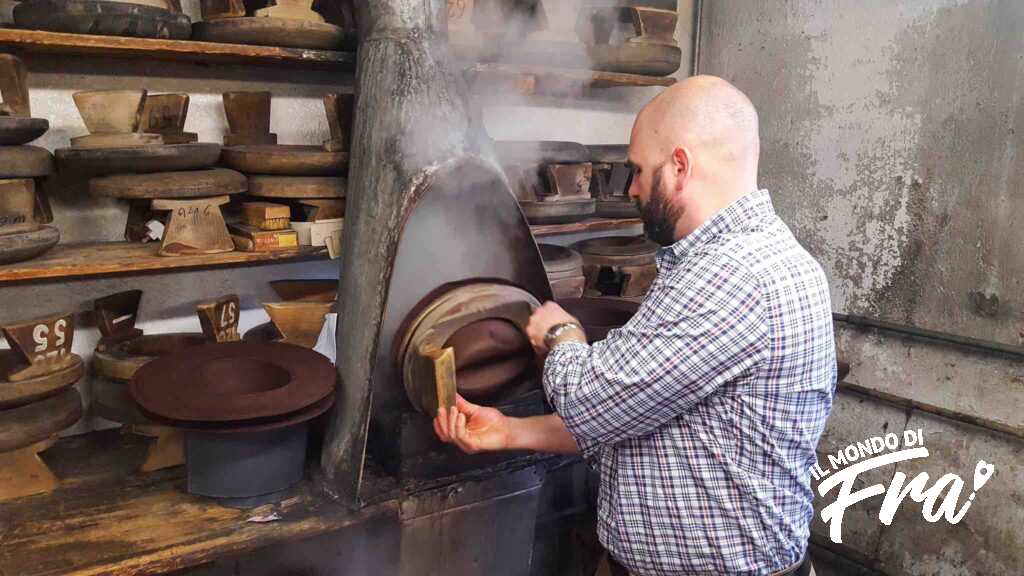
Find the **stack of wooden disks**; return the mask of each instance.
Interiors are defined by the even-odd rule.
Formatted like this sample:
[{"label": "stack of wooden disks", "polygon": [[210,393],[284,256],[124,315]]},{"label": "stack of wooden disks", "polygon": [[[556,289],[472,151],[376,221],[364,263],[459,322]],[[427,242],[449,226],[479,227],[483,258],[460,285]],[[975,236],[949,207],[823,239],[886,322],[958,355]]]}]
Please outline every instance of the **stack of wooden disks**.
[{"label": "stack of wooden disks", "polygon": [[162,244],[157,254],[168,256],[217,253],[235,250],[219,206],[228,203],[230,195],[245,192],[248,183],[242,174],[221,168],[210,168],[219,160],[220,144],[194,142],[194,135],[183,131],[188,99],[184,94],[160,95],[156,105],[147,105],[148,97],[146,91],[121,90],[74,93],[75,102],[90,134],[72,139],[70,148],[57,149],[56,154],[61,172],[89,177],[89,192],[95,195],[124,199],[131,202],[125,238],[132,241],[148,240],[154,211],[170,213],[162,233]]},{"label": "stack of wooden disks", "polygon": [[527,220],[532,224],[550,224],[574,222],[594,215],[596,203],[589,193],[592,171],[589,152],[582,144],[569,142],[545,141],[495,141],[496,152]]},{"label": "stack of wooden disks", "polygon": [[58,481],[38,455],[56,442],[57,434],[79,420],[82,411],[80,394],[72,387],[84,373],[82,359],[71,352],[74,329],[72,314],[67,314],[25,323],[3,326],[2,331],[11,349],[0,351],[0,501],[48,491],[57,486]]},{"label": "stack of wooden disks", "polygon": [[572,246],[582,256],[584,272],[586,278],[585,295],[630,299],[639,301],[647,292],[657,273],[656,254],[659,246],[642,236],[630,237],[613,236],[583,240]]},{"label": "stack of wooden disks", "polygon": [[70,33],[169,39],[187,39],[191,33],[191,20],[183,14],[179,0],[22,0],[13,10],[14,24],[20,28]]},{"label": "stack of wooden disks", "polygon": [[315,49],[339,49],[352,46],[353,37],[341,27],[326,22],[323,16],[312,9],[313,0],[276,0],[275,4],[256,10],[250,17],[242,0],[200,0],[203,21],[195,23],[192,31],[194,39],[211,42],[263,45]]},{"label": "stack of wooden disks", "polygon": [[[332,138],[321,145],[282,145],[276,143],[276,135],[269,132],[270,93],[228,93],[224,95],[224,104],[230,132],[226,135],[221,164],[248,175],[248,194],[262,204],[252,209],[257,221],[276,205],[287,207],[291,218],[290,227],[296,231],[299,245],[324,246],[333,235],[339,237],[343,221],[346,180],[342,175],[347,167],[353,96],[349,94],[329,94],[324,99]],[[254,242],[259,228],[250,218],[243,227],[231,231]]]},{"label": "stack of wooden disks", "polygon": [[45,119],[31,117],[26,71],[20,58],[0,53],[0,93],[3,101],[0,105],[0,264],[30,259],[44,253],[58,243],[60,235],[56,227],[43,225],[52,220],[47,199],[43,190],[44,179],[53,172],[53,156],[44,148],[26,145],[46,132],[50,123]]},{"label": "stack of wooden disks", "polygon": [[633,171],[628,162],[628,145],[588,145],[592,166],[591,195],[596,201],[596,215],[600,217],[613,218],[634,218],[640,215],[636,204],[629,196],[629,189],[632,183]]},{"label": "stack of wooden disks", "polygon": [[572,249],[561,246],[549,244],[538,244],[553,295],[556,300],[567,298],[580,298],[584,293],[585,278],[583,271],[583,261],[580,255]]},{"label": "stack of wooden disks", "polygon": [[272,341],[289,343],[309,348],[314,347],[325,322],[325,315],[334,311],[338,285],[338,280],[283,280],[270,282],[271,287],[280,298],[281,302],[265,303],[264,307],[272,321],[257,326],[246,332],[243,338],[246,341]]},{"label": "stack of wooden disks", "polygon": [[154,439],[139,470],[145,472],[184,464],[183,436],[179,430],[156,423],[140,412],[129,391],[129,384],[136,371],[142,366],[156,358],[206,343],[238,340],[239,301],[236,295],[228,296],[215,302],[200,304],[197,310],[203,332],[147,335],[135,326],[142,294],[141,290],[131,290],[97,299],[94,304],[95,319],[102,336],[93,355],[92,405],[98,416],[124,425],[124,431]]}]

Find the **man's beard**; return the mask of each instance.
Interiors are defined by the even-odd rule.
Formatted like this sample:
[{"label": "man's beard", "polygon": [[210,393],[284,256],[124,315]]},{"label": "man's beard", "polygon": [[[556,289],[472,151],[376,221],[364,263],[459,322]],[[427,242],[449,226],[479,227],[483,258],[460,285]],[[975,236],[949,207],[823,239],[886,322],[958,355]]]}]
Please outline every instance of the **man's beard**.
[{"label": "man's beard", "polygon": [[661,246],[668,246],[675,243],[674,233],[676,223],[682,214],[682,210],[672,204],[666,193],[660,169],[655,175],[649,199],[645,204],[637,198],[636,203],[644,224],[644,233],[652,241]]}]

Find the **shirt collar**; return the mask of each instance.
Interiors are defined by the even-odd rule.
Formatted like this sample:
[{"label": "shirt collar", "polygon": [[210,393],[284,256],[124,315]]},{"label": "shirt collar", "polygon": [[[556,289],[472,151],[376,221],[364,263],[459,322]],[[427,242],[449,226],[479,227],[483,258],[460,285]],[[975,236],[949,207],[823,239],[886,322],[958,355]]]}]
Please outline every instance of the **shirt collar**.
[{"label": "shirt collar", "polygon": [[688,235],[673,244],[659,249],[657,253],[658,268],[673,267],[695,249],[708,243],[723,234],[744,229],[750,222],[775,213],[768,191],[763,188],[746,194],[733,202],[710,218]]}]

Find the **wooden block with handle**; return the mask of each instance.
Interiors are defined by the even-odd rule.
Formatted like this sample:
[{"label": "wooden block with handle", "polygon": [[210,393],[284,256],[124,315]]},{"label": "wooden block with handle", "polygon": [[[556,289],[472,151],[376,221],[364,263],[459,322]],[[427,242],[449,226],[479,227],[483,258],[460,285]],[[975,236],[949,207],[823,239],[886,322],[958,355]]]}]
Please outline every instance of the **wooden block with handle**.
[{"label": "wooden block with handle", "polygon": [[141,336],[143,332],[135,326],[142,295],[142,290],[129,290],[99,298],[94,301],[93,313],[95,322],[104,340],[111,342],[120,342]]},{"label": "wooden block with handle", "polygon": [[287,205],[268,202],[244,202],[242,206],[243,217],[246,224],[259,228],[261,230],[277,230],[288,229],[290,221],[291,210]]}]

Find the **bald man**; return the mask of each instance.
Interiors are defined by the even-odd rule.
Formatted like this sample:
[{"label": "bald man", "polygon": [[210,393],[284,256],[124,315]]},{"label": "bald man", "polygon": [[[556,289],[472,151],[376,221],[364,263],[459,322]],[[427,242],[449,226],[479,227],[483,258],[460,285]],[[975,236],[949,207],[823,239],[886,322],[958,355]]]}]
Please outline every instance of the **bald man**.
[{"label": "bald man", "polygon": [[677,84],[651,101],[638,115],[630,138],[629,159],[635,170],[629,194],[639,204],[647,236],[660,245],[657,276],[634,318],[602,341],[589,346],[579,322],[549,301],[533,313],[526,335],[544,359],[543,385],[556,414],[520,419],[458,399],[456,408],[441,411],[435,421],[437,436],[470,452],[511,449],[582,454],[595,461],[600,475],[598,533],[611,556],[635,575],[753,575],[814,573],[804,558],[813,511],[809,472],[832,401],[837,374],[829,292],[824,272],[775,213],[767,191],[757,187],[759,144],[757,113],[745,95],[722,79],[702,75]]}]

